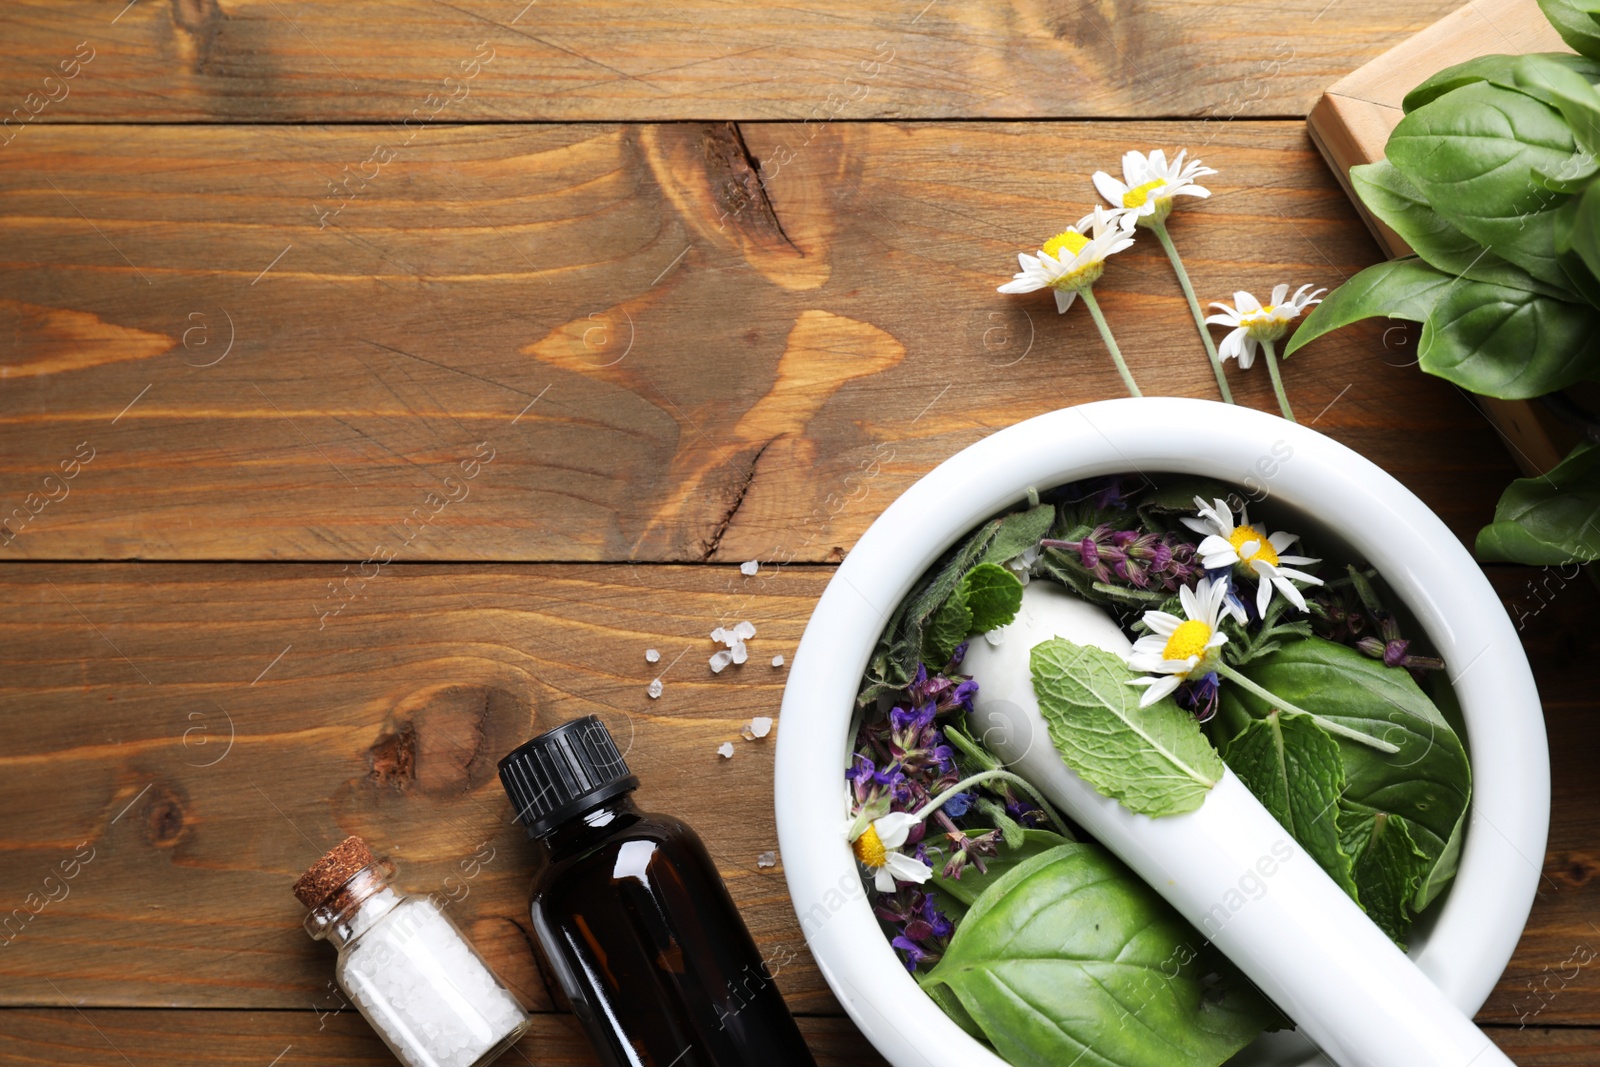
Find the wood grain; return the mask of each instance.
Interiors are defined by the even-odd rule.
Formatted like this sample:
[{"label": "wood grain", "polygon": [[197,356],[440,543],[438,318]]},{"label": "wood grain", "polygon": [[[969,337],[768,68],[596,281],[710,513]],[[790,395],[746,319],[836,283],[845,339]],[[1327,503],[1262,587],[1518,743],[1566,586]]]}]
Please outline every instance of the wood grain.
[{"label": "wood grain", "polygon": [[[273,1061],[286,1067],[309,1063],[335,1067],[391,1064],[395,1061],[369,1027],[352,1012],[323,1016],[305,1012],[181,1011],[43,1008],[35,1009],[0,1009],[0,1055],[7,1063],[74,1066],[125,1063],[119,1054],[135,1064],[158,1063],[172,1067],[258,1067]],[[1590,1067],[1600,1054],[1593,1031],[1579,1029],[1488,1027],[1486,1033],[1522,1067]],[[566,1015],[538,1014],[524,1039],[499,1062],[591,1067],[597,1062],[574,1020]],[[797,1023],[820,1067],[883,1067],[886,1063],[847,1018],[801,1016]]]},{"label": "wood grain", "polygon": [[[291,1067],[312,1063],[327,1067],[390,1066],[397,1062],[367,1024],[351,1009],[339,1013],[218,1011],[196,1012],[144,1010],[120,1011],[49,1009],[0,1009],[0,1062],[32,1065],[162,1064],[166,1067],[264,1067],[269,1064]],[[575,1020],[564,1014],[536,1014],[528,1034],[496,1063],[589,1066],[598,1063]],[[885,1062],[847,1018],[802,1017],[797,1022],[820,1067],[883,1067]],[[1556,1059],[1525,1062],[1565,1064],[1579,1061]],[[1557,1042],[1563,1051],[1575,1047]]]},{"label": "wood grain", "polygon": [[[477,0],[421,5],[388,1],[349,5],[330,0],[173,0],[168,3],[25,0],[5,7],[0,100],[33,124],[90,120],[270,122],[398,121],[441,108],[444,121],[797,120],[981,117],[1280,116],[1304,114],[1324,86],[1450,10],[1455,1],[1293,0],[1266,9],[1248,4],[1197,6],[1170,0],[1139,4],[931,3],[926,0],[844,6],[813,0],[764,8],[705,0],[614,0],[604,5]],[[93,59],[71,81],[45,86],[84,41],[93,49]]]},{"label": "wood grain", "polygon": [[[359,833],[396,861],[404,889],[459,895],[453,913],[527,1003],[544,1011],[554,1006],[528,951],[523,917],[531,860],[492,771],[495,759],[537,729],[591,711],[608,721],[642,780],[641,803],[685,817],[702,833],[763,951],[799,955],[777,978],[797,1011],[839,1012],[803,945],[779,867],[759,868],[756,856],[777,846],[769,793],[774,740],[740,741],[740,724],[778,709],[784,675],[767,661],[792,650],[831,569],[796,565],[746,578],[731,566],[391,566],[321,628],[315,610],[342,572],[330,565],[17,564],[0,567],[0,587],[11,610],[0,621],[0,642],[14,666],[0,681],[0,812],[0,900],[19,907],[84,842],[94,855],[0,951],[0,1004],[31,1006],[182,1007],[327,1010],[330,951],[305,936],[289,885],[300,870],[347,833]],[[1494,571],[1503,597],[1523,624],[1546,702],[1554,761],[1554,812],[1544,886],[1516,955],[1481,1016],[1498,1024],[1600,1024],[1600,966],[1568,962],[1582,945],[1600,949],[1600,857],[1594,850],[1600,787],[1587,771],[1600,747],[1597,703],[1584,666],[1600,654],[1600,638],[1580,624],[1600,606],[1593,588],[1519,568]],[[711,626],[744,618],[757,624],[750,662],[716,676],[705,667]],[[665,693],[650,701],[645,648],[661,649]],[[477,877],[463,880],[460,865],[485,841],[495,854]],[[736,745],[730,761],[714,753],[723,740]]]},{"label": "wood grain", "polygon": [[[1093,202],[1088,176],[1132,145],[1202,145],[1216,194],[1172,223],[1202,300],[1306,280],[1331,287],[1379,255],[1298,123],[1284,123],[966,124],[565,126],[428,128],[407,147],[383,129],[58,126],[33,131],[0,160],[0,370],[6,374],[0,450],[0,550],[12,558],[368,560],[376,550],[407,560],[836,560],[890,498],[950,454],[990,431],[1055,407],[1122,393],[1086,314],[1056,315],[1048,294],[997,295],[1017,260]],[[1417,373],[1408,334],[1370,325],[1318,342],[1287,365],[1288,389],[1303,418],[1396,474],[1469,541],[1514,471],[1492,428],[1453,387]],[[1148,393],[1215,397],[1215,388],[1169,265],[1145,241],[1110,264],[1098,291],[1134,373]],[[1265,372],[1233,372],[1240,402],[1274,409]],[[330,178],[369,159],[374,178],[328,193]],[[45,482],[81,447],[94,456],[71,481]],[[460,465],[493,454],[469,483]]]}]

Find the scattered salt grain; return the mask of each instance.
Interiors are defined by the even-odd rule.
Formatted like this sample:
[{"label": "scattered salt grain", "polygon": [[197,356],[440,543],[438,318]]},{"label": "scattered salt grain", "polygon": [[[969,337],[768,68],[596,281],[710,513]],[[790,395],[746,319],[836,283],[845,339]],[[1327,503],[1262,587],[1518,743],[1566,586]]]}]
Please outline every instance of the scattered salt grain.
[{"label": "scattered salt grain", "polygon": [[650,648],[645,651],[645,658],[648,663],[656,663],[661,659],[658,649]]},{"label": "scattered salt grain", "polygon": [[780,654],[773,657],[770,665],[774,668],[780,668],[785,664],[784,656]]},{"label": "scattered salt grain", "polygon": [[647,693],[650,698],[655,699],[661,696],[664,688],[662,680],[659,677],[652,680],[647,687]]},{"label": "scattered salt grain", "polygon": [[731,632],[720,626],[712,630],[709,635],[711,639],[725,645],[729,645],[734,638]]},{"label": "scattered salt grain", "polygon": [[741,641],[753,638],[756,634],[756,629],[752,623],[747,620],[738,623],[735,627],[733,633],[734,637]]},{"label": "scattered salt grain", "polygon": [[731,742],[724,742],[717,748],[717,753],[725,759],[730,758],[734,755],[734,747]]},{"label": "scattered salt grain", "polygon": [[776,865],[776,852],[769,850],[758,855],[757,860],[757,866],[760,868],[770,868]]},{"label": "scattered salt grain", "polygon": [[1006,627],[998,627],[984,633],[984,639],[992,646],[999,646],[1004,642],[1006,633]]},{"label": "scattered salt grain", "polygon": [[750,560],[741,564],[740,569],[741,573],[746,576],[753,576],[758,572],[760,564],[758,560]]},{"label": "scattered salt grain", "polygon": [[713,673],[720,673],[732,660],[730,653],[726,651],[719,650],[709,658],[709,665]]},{"label": "scattered salt grain", "polygon": [[748,725],[754,737],[759,738],[765,738],[771,731],[774,721],[771,717],[759,716],[753,718]]},{"label": "scattered salt grain", "polygon": [[735,641],[730,647],[730,651],[731,661],[735,664],[742,664],[748,660],[748,651],[743,641]]}]

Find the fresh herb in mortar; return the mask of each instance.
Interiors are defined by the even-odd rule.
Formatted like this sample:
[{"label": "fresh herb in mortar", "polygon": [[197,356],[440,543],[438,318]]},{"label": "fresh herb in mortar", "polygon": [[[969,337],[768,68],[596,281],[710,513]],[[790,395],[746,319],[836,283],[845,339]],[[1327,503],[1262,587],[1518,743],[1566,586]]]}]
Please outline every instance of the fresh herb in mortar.
[{"label": "fresh herb in mortar", "polygon": [[875,911],[908,968],[951,1018],[1012,1062],[1070,1061],[1088,1048],[1114,1064],[1220,1064],[1281,1018],[1217,951],[1121,862],[1066,823],[967,729],[976,684],[959,673],[968,640],[1002,640],[1029,580],[1052,581],[1109,612],[1137,639],[1128,658],[1054,637],[1031,649],[1033,685],[1054,746],[1081,777],[1134,811],[1156,817],[1195,810],[1228,765],[1327,873],[1397,942],[1454,876],[1471,784],[1464,747],[1417,678],[1449,697],[1437,660],[1412,649],[1363,566],[1352,560],[1333,578],[1290,532],[1273,529],[1229,505],[1226,486],[1175,477],[1160,488],[1119,478],[1068,486],[979,528],[912,589],[874,649],[860,695],[861,723],[848,772],[851,846],[873,883]]}]

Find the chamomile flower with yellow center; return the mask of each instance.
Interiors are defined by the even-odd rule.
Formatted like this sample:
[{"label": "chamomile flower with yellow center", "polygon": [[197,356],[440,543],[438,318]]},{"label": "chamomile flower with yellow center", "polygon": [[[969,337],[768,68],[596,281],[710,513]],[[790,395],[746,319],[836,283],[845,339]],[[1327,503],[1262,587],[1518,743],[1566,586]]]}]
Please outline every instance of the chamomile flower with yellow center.
[{"label": "chamomile flower with yellow center", "polygon": [[1280,284],[1273,289],[1269,302],[1263,305],[1246,291],[1235,292],[1235,304],[1213,303],[1220,313],[1205,318],[1205,323],[1233,328],[1218,349],[1219,360],[1236,357],[1242,370],[1252,366],[1258,343],[1265,352],[1268,369],[1283,418],[1295,422],[1282,382],[1276,356],[1276,343],[1306,308],[1321,302],[1320,298],[1325,289],[1312,290],[1311,284],[1303,285],[1290,297],[1288,284]]},{"label": "chamomile flower with yellow center", "polygon": [[998,287],[1000,293],[1030,293],[1047,287],[1053,290],[1058,312],[1065,314],[1080,294],[1131,396],[1142,396],[1125,362],[1093,295],[1093,285],[1102,275],[1106,258],[1133,245],[1131,217],[1097,206],[1074,226],[1047,240],[1035,256],[1019,253],[1018,260],[1021,269],[1011,281]]},{"label": "chamomile flower with yellow center", "polygon": [[872,875],[875,888],[881,893],[894,893],[897,881],[922,884],[932,876],[931,868],[914,857],[901,852],[911,832],[922,821],[915,815],[903,812],[891,812],[860,826],[852,824],[850,842],[854,856]]},{"label": "chamomile flower with yellow center", "polygon": [[1130,669],[1151,673],[1129,680],[1130,685],[1147,687],[1140,700],[1140,707],[1148,707],[1170,694],[1191,677],[1198,679],[1214,670],[1220,661],[1219,649],[1227,642],[1227,635],[1219,631],[1220,619],[1229,589],[1227,579],[1200,579],[1195,588],[1183,587],[1178,591],[1185,619],[1160,610],[1145,611],[1143,621],[1152,632],[1134,642],[1128,661]]},{"label": "chamomile flower with yellow center", "polygon": [[[1306,601],[1294,581],[1321,586],[1322,580],[1295,567],[1318,563],[1319,559],[1285,553],[1299,536],[1285,532],[1267,534],[1264,528],[1250,523],[1245,509],[1241,509],[1238,524],[1225,500],[1217,499],[1208,505],[1203,498],[1195,497],[1198,518],[1184,517],[1180,520],[1193,531],[1206,535],[1197,550],[1203,566],[1210,570],[1228,567],[1254,578],[1258,582],[1256,604],[1258,618],[1264,615],[1275,589],[1300,611],[1306,611]],[[1242,611],[1230,609],[1242,624]]]},{"label": "chamomile flower with yellow center", "polygon": [[1175,196],[1209,197],[1211,191],[1195,183],[1194,178],[1217,173],[1214,169],[1204,166],[1197,160],[1185,162],[1187,150],[1180,150],[1169,164],[1163,150],[1158,149],[1147,154],[1132,150],[1123,155],[1123,180],[1119,181],[1106,172],[1098,171],[1092,176],[1096,189],[1114,208],[1128,213],[1141,225],[1153,226],[1164,221],[1173,209]]},{"label": "chamomile flower with yellow center", "polygon": [[1205,198],[1210,197],[1210,191],[1194,182],[1197,177],[1218,173],[1196,160],[1186,161],[1187,150],[1180,150],[1170,163],[1161,149],[1146,153],[1127,151],[1122,158],[1123,181],[1103,171],[1094,173],[1093,182],[1098,192],[1132,223],[1153,233],[1167,255],[1182,289],[1209,360],[1222,399],[1228,403],[1234,402],[1216,347],[1205,324],[1204,316],[1190,279],[1168,231],[1166,222],[1179,196]]},{"label": "chamomile flower with yellow center", "polygon": [[1321,302],[1320,298],[1325,289],[1312,290],[1312,284],[1303,285],[1290,297],[1288,284],[1279,284],[1273,289],[1269,302],[1263,305],[1250,293],[1243,291],[1236,292],[1234,306],[1218,302],[1211,304],[1219,312],[1206,318],[1208,324],[1233,328],[1218,348],[1221,359],[1236,358],[1241,369],[1247,369],[1253,364],[1259,342],[1275,342],[1283,337],[1290,325],[1306,308]]},{"label": "chamomile flower with yellow center", "polygon": [[1035,257],[1021,252],[1017,257],[1021,269],[1011,281],[998,287],[998,292],[1012,294],[1033,292],[1045,288],[1053,289],[1059,313],[1066,313],[1079,293],[1087,290],[1101,277],[1106,258],[1131,246],[1134,240],[1127,233],[1133,226],[1117,213],[1098,207],[1074,225],[1046,241]]}]

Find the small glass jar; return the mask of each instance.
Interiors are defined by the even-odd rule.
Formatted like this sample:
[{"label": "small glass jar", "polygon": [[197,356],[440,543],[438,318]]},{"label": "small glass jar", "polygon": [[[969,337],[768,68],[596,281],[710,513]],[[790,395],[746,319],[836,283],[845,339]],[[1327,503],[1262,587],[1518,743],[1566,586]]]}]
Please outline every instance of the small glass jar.
[{"label": "small glass jar", "polygon": [[330,941],[338,952],[334,975],[338,985],[405,1067],[477,1067],[494,1060],[520,1038],[530,1020],[524,1010],[431,897],[404,896],[388,886],[395,869],[388,863],[375,860],[359,838],[351,838],[327,855],[296,884],[296,893],[312,907],[303,924],[311,938]]}]

